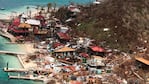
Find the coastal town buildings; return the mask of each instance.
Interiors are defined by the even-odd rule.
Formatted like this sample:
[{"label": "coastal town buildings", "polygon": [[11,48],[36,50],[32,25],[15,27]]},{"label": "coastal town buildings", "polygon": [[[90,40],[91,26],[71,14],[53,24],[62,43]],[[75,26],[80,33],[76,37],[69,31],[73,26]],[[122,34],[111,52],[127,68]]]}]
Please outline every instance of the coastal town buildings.
[{"label": "coastal town buildings", "polygon": [[[141,67],[137,65],[136,66],[134,61],[138,61],[142,62],[147,68],[148,66],[148,61],[143,58],[135,57],[135,60],[131,56],[131,54],[123,53],[125,52],[120,52],[116,49],[109,50],[111,49],[104,47],[103,46],[102,48],[100,44],[94,44],[93,40],[91,38],[85,37],[72,37],[70,32],[72,28],[65,24],[55,17],[53,18],[49,17],[48,19],[44,19],[47,17],[42,16],[41,12],[38,13],[40,14],[32,18],[28,17],[27,16],[23,14],[13,19],[8,28],[7,32],[11,33],[13,35],[19,40],[24,39],[20,42],[23,43],[29,43],[33,45],[29,47],[35,48],[35,51],[28,53],[23,56],[18,55],[22,61],[23,66],[24,65],[31,65],[24,68],[26,69],[17,70],[19,69],[14,70],[10,68],[5,69],[5,71],[9,71],[24,72],[24,75],[18,76],[11,76],[10,74],[9,78],[29,79],[33,80],[37,80],[47,82],[47,83],[51,81],[58,82],[61,84],[111,84],[109,83],[116,84],[130,84],[128,83],[134,81],[138,84],[144,82],[146,82],[147,78],[147,77],[140,76],[139,71],[136,69]],[[72,16],[69,18],[75,18],[77,13],[81,12],[81,10],[75,5],[70,4],[72,5],[68,6],[69,11],[73,12]],[[134,76],[134,79],[130,79],[133,78]],[[15,42],[18,43],[18,41]]]}]

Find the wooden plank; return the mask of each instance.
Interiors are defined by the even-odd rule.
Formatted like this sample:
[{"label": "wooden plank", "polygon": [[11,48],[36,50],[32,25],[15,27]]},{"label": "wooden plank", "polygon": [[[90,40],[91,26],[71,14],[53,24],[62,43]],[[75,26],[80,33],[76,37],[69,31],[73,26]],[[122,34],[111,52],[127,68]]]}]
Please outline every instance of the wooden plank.
[{"label": "wooden plank", "polygon": [[141,62],[147,65],[149,65],[149,60],[145,59],[146,58],[136,56],[135,58],[136,60]]}]

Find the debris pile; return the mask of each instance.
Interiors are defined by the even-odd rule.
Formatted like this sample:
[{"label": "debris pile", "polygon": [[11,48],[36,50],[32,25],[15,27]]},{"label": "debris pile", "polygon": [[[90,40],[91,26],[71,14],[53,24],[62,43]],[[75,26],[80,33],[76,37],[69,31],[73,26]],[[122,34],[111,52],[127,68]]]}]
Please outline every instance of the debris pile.
[{"label": "debris pile", "polygon": [[[148,12],[149,6],[149,1],[147,0],[138,0],[140,1],[132,0],[106,0],[97,5],[81,6],[80,7],[81,12],[77,14],[73,20],[68,23],[69,22],[64,23],[72,27],[73,30],[72,33],[75,37],[76,35],[81,36],[88,36],[97,40],[97,43],[104,41],[106,42],[105,46],[110,46],[111,48],[115,48],[126,51],[131,50],[135,50],[136,46],[144,46],[149,43],[148,42],[149,36],[148,38],[149,32],[148,34],[149,25],[148,23],[149,19],[148,15],[149,11]],[[64,21],[71,17],[66,17],[66,15],[71,15],[71,13],[67,11],[63,12],[59,10],[57,14],[55,15],[63,21]],[[103,31],[104,29],[108,29],[108,31]],[[64,10],[66,8],[60,8]]]}]

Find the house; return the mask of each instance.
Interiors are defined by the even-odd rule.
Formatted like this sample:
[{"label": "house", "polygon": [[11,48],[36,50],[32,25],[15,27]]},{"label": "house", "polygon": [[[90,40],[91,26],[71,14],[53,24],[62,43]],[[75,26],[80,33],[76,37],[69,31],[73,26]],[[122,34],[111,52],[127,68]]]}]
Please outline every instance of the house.
[{"label": "house", "polygon": [[21,22],[20,23],[20,18],[15,18],[12,22],[13,27],[14,26],[18,26]]},{"label": "house", "polygon": [[30,26],[32,25],[30,25],[26,23],[21,23],[18,25],[19,24],[14,24],[19,26],[16,26],[12,25],[8,27],[8,31],[12,33],[12,34],[16,36],[20,35],[27,36],[29,32],[29,29],[33,28]]},{"label": "house", "polygon": [[79,13],[80,11],[80,10],[77,6],[73,5],[69,5],[68,8],[68,10],[75,13]]},{"label": "house", "polygon": [[100,68],[104,66],[105,66],[104,61],[103,63],[104,59],[105,58],[98,56],[94,56],[96,55],[92,56],[91,55],[91,59],[87,60],[87,64],[91,67]]},{"label": "house", "polygon": [[59,61],[64,62],[67,64],[72,64],[76,62],[79,62],[81,60],[79,59],[75,56],[76,52],[76,50],[72,48],[70,48],[66,46],[63,47],[59,48],[54,50],[54,56],[56,56],[56,57]]},{"label": "house", "polygon": [[92,3],[96,5],[101,4],[101,2],[104,0],[96,0]]},{"label": "house", "polygon": [[102,47],[98,46],[89,46],[88,51],[89,54],[91,55],[104,56],[105,55],[105,51]]},{"label": "house", "polygon": [[58,31],[57,36],[58,40],[62,43],[64,43],[68,42],[71,38],[67,33],[59,32]]},{"label": "house", "polygon": [[41,24],[39,20],[33,19],[28,19],[24,22],[26,23],[34,26],[40,26]]},{"label": "house", "polygon": [[83,52],[81,53],[79,53],[79,57],[81,57],[82,63],[86,63],[87,62],[87,58],[89,58],[89,55],[87,53]]},{"label": "house", "polygon": [[54,42],[52,46],[54,49],[61,46],[65,46],[63,44],[58,42]]},{"label": "house", "polygon": [[40,21],[41,25],[41,27],[46,27],[46,22],[45,24],[46,21],[44,17],[45,16],[40,15],[36,15],[38,16],[35,16],[35,19]]},{"label": "house", "polygon": [[59,32],[67,33],[69,29],[68,27],[62,27],[64,26],[60,27]]},{"label": "house", "polygon": [[57,49],[54,50],[55,55],[58,56],[58,54],[61,54],[63,56],[69,56],[74,55],[75,51],[75,49],[67,47],[68,46],[64,46],[64,47]]}]

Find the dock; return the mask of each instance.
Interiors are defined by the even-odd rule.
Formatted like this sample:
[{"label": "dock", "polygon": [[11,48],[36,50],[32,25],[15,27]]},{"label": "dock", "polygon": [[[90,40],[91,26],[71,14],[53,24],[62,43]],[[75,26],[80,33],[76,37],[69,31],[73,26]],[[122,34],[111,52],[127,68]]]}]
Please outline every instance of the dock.
[{"label": "dock", "polygon": [[0,54],[5,54],[18,55],[25,55],[26,53],[21,52],[17,52],[11,51],[0,50]]},{"label": "dock", "polygon": [[45,80],[45,78],[34,77],[28,76],[9,76],[10,79],[20,79],[27,80],[40,81],[44,82]]},{"label": "dock", "polygon": [[[48,78],[44,76],[41,76],[35,77],[32,75],[23,75],[25,76],[16,75],[18,76],[14,75],[16,76],[8,75],[9,79],[17,79],[28,80],[39,81],[46,82],[44,81],[48,80]],[[30,71],[26,69],[22,69],[20,68],[21,69],[11,68],[7,68],[9,69],[5,68],[4,67],[4,71],[7,72],[27,72]]]},{"label": "dock", "polygon": [[7,72],[27,72],[29,70],[25,69],[23,69],[19,68],[21,69],[12,68],[8,68],[8,70],[5,66],[4,71]]}]

